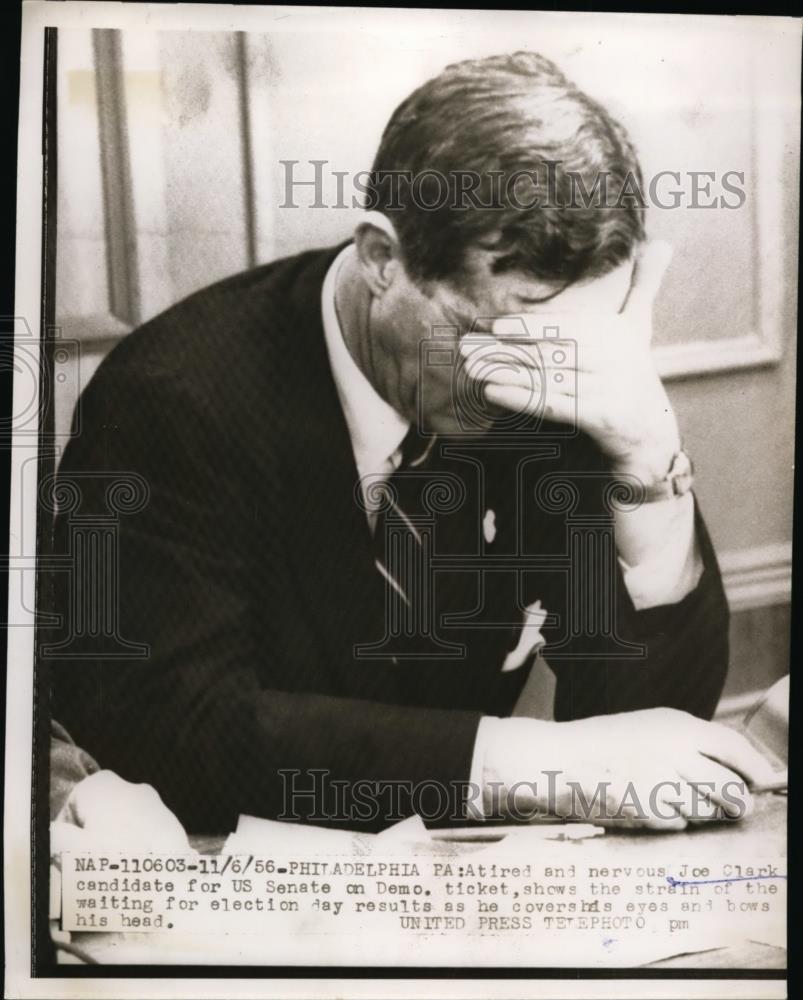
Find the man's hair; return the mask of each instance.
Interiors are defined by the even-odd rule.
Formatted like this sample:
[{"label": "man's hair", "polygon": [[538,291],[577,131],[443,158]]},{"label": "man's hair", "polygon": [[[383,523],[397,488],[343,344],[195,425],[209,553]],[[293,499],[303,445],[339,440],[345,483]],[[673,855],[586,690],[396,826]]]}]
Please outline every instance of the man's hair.
[{"label": "man's hair", "polygon": [[533,52],[516,53],[454,63],[411,94],[394,112],[383,133],[367,191],[369,205],[391,218],[399,236],[405,267],[413,280],[421,282],[459,277],[468,248],[480,246],[494,250],[494,272],[517,270],[559,285],[602,275],[629,257],[636,243],[644,238],[642,179],[635,151],[625,131],[602,106],[578,90],[551,61]]}]

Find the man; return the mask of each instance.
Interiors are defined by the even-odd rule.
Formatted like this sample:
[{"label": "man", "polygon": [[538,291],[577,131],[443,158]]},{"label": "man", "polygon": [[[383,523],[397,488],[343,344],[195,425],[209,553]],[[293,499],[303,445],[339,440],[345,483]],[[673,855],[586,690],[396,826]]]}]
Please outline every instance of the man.
[{"label": "man", "polygon": [[[710,722],[727,667],[727,608],[713,551],[695,503],[674,414],[649,358],[650,310],[668,256],[644,240],[643,206],[626,197],[614,208],[570,201],[579,177],[586,194],[603,175],[615,192],[641,174],[624,130],[540,55],[522,53],[451,66],[408,98],[394,114],[380,143],[366,212],[348,246],[306,253],[230,278],[181,302],[128,337],[103,364],[82,398],[83,430],[64,451],[60,481],[80,480],[80,516],[103,512],[109,475],[133,472],[149,485],[148,504],[119,518],[119,635],[147,647],[148,656],[110,656],[99,647],[54,661],[54,710],[84,749],[127,780],[151,782],[189,831],[231,830],[240,812],[380,828],[392,815],[334,807],[330,789],[436,786],[472,779],[467,809],[471,815],[508,815],[522,806],[574,816],[606,781],[617,823],[678,830],[697,815],[689,784],[702,783],[702,801],[728,815],[742,816],[760,761],[744,739]],[[557,683],[554,722],[512,715],[542,642]],[[89,573],[59,594],[64,620],[103,583]],[[73,514],[62,513],[55,525],[59,547],[66,550]],[[443,177],[451,194],[445,205],[430,188]]]}]

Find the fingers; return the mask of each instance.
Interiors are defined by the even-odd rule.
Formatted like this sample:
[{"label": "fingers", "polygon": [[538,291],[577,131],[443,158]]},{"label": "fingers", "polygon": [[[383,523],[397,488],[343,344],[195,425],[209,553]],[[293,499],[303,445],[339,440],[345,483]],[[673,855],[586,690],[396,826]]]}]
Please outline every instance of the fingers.
[{"label": "fingers", "polygon": [[[526,322],[532,331],[530,335],[513,338],[505,335],[468,334],[459,341],[459,349],[464,366],[473,368],[487,359],[536,367],[547,365],[591,371],[607,367],[617,368],[634,357],[634,349],[643,348],[643,328],[645,324],[640,321],[635,324],[623,320],[620,315],[606,316],[582,314],[570,314],[563,317],[525,316],[511,316],[495,321],[494,330],[503,329],[508,322]],[[547,335],[549,330],[560,331],[555,335]],[[648,318],[645,325],[652,326]]]},{"label": "fingers", "polygon": [[633,280],[623,311],[629,313],[643,312],[650,313],[654,302],[673,254],[672,246],[664,241],[651,241],[643,247],[637,259]]},{"label": "fingers", "polygon": [[461,340],[459,346],[464,365],[468,371],[486,364],[500,363],[520,367],[541,368],[544,364],[561,363],[572,359],[567,359],[567,345],[561,341],[530,340],[526,342],[501,339],[491,336],[481,336],[472,335]]},{"label": "fingers", "polygon": [[544,401],[553,396],[562,396],[579,401],[582,392],[583,403],[595,406],[606,403],[610,397],[604,378],[591,373],[548,367],[540,369],[498,365],[480,374],[470,376],[481,388],[493,385],[500,387],[518,387],[528,391],[532,399],[531,409],[542,410]]},{"label": "fingers", "polygon": [[594,821],[606,826],[622,829],[642,829],[660,832],[677,832],[686,828],[688,820],[682,806],[681,783],[675,774],[675,781],[661,780],[654,772],[635,775],[631,778],[614,780],[605,790],[603,810]]},{"label": "fingers", "polygon": [[651,829],[662,829],[660,822],[672,824],[671,829],[685,829],[689,821],[691,813],[688,788],[677,774],[673,780],[665,779],[655,782],[652,788],[650,802],[653,822],[646,825]]},{"label": "fingers", "polygon": [[[685,781],[689,790],[689,810],[683,812],[690,819],[695,820],[723,818],[740,819],[750,814],[753,807],[752,797],[743,779],[737,774],[713,760],[695,753],[677,765],[678,772]],[[703,805],[706,800],[717,810],[712,814],[704,814]]]},{"label": "fingers", "polygon": [[505,385],[494,383],[487,383],[483,389],[486,399],[491,403],[517,413],[529,413],[543,416],[554,422],[580,425],[577,402],[574,397],[551,392],[547,398],[543,398],[541,392],[520,385]]},{"label": "fingers", "polygon": [[680,770],[670,779],[658,775],[615,781],[606,789],[596,816],[591,817],[592,821],[617,828],[649,830],[663,832],[683,830],[690,824],[726,819],[739,820],[750,812],[752,800],[744,784],[734,775],[710,761],[705,762],[712,767],[707,770],[704,764],[695,765],[689,760],[681,771],[698,776],[687,780]]},{"label": "fingers", "polygon": [[[615,829],[641,829],[665,832],[685,830],[688,820],[681,807],[683,782],[672,767],[668,767],[662,758],[645,758],[637,763],[629,756],[609,758],[604,764],[587,760],[580,766],[575,766],[571,773],[571,780],[564,782],[571,791],[571,796],[564,796],[563,809],[558,813],[576,820],[595,823]],[[561,777],[556,778],[558,806],[561,805]]]},{"label": "fingers", "polygon": [[485,397],[489,402],[514,412],[545,416],[558,422],[574,423],[576,419],[576,394],[577,372],[570,364],[566,352],[555,345],[542,345],[501,344],[490,337],[486,345],[463,347],[465,374],[474,381],[482,385]]},{"label": "fingers", "polygon": [[[569,377],[569,373],[556,372],[552,369],[540,370],[532,368],[505,366],[500,365],[483,372],[475,381],[487,385],[494,384],[504,386],[518,386],[530,390],[539,397],[544,389],[551,384],[554,391],[560,392],[573,396],[572,388],[576,379]],[[556,380],[555,375],[559,376]]]},{"label": "fingers", "polygon": [[[566,349],[567,344],[605,342],[610,332],[616,325],[619,318],[616,313],[608,314],[571,312],[556,313],[512,314],[495,319],[487,342],[497,344],[501,349],[520,348],[527,350]],[[471,349],[472,345],[481,344],[486,336],[472,333],[462,339],[461,348]]]},{"label": "fingers", "polygon": [[590,767],[575,775],[583,793],[571,799],[573,818],[621,829],[640,829],[664,832],[683,830],[690,824],[727,819],[743,819],[752,809],[752,799],[743,780],[731,770],[699,754],[686,752],[677,755],[677,760],[663,754],[642,756],[637,762],[629,758],[607,765],[602,774]]},{"label": "fingers", "polygon": [[772,766],[761,753],[755,749],[745,736],[730,728],[717,723],[703,723],[697,747],[699,752],[736,772],[751,785],[764,785],[773,778]]},{"label": "fingers", "polygon": [[493,339],[472,337],[464,338],[460,343],[460,350],[465,371],[473,378],[483,378],[488,367],[497,365],[513,369],[572,371],[596,371],[612,356],[610,341],[586,339],[580,346],[574,341],[539,340],[526,343]]},{"label": "fingers", "polygon": [[523,341],[531,343],[545,339],[561,339],[561,328],[566,326],[569,321],[569,314],[540,312],[536,314],[529,313],[517,314],[512,314],[494,319],[491,325],[493,337],[508,342]]}]

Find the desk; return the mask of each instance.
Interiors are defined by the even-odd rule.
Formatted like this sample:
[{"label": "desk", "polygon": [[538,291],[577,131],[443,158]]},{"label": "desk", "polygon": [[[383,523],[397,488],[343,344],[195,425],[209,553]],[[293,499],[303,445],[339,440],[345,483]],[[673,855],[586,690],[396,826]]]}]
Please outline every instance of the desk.
[{"label": "desk", "polygon": [[[647,839],[654,856],[665,858],[687,852],[691,854],[698,847],[719,852],[725,857],[733,856],[735,845],[745,844],[745,854],[762,852],[768,856],[786,857],[787,798],[783,794],[765,793],[756,796],[754,813],[740,823],[732,825],[704,825],[679,833],[658,834],[636,833],[614,833],[605,835],[605,847],[618,862],[623,862],[633,851],[635,842]],[[741,947],[735,955],[733,949],[726,948],[675,957],[650,964],[651,968],[681,969],[723,968],[786,969],[786,950],[753,942],[748,952]]]},{"label": "desk", "polygon": [[[611,832],[593,841],[597,859],[613,866],[619,864],[664,863],[677,857],[713,852],[736,863],[760,856],[786,858],[786,832],[787,800],[785,794],[765,793],[756,797],[754,814],[737,824],[704,824],[681,833]],[[759,943],[737,948],[724,948],[678,956],[651,963],[649,968],[682,969],[784,969],[786,965],[786,950]],[[90,961],[108,961],[110,939],[119,938],[118,946],[111,949],[116,961],[123,964],[131,960],[123,936],[97,933],[72,933],[71,944]],[[226,841],[224,836],[191,836],[192,847],[204,854],[218,854]],[[161,949],[154,961],[169,962],[171,958]],[[75,962],[77,957],[61,951],[60,960]]]}]

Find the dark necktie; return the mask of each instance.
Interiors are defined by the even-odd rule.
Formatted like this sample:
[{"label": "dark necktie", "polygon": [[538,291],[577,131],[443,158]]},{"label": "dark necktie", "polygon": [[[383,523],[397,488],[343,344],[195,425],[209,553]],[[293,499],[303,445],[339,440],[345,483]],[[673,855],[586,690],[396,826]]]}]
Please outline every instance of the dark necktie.
[{"label": "dark necktie", "polygon": [[[386,626],[388,634],[397,636],[404,644],[431,628],[432,603],[430,563],[431,557],[431,532],[424,529],[422,515],[421,495],[426,483],[427,464],[434,450],[435,438],[422,436],[413,424],[401,445],[401,460],[395,471],[386,482],[382,491],[382,502],[376,518],[374,533],[375,562],[388,587],[386,606],[387,617]],[[401,655],[414,655],[410,649],[404,650],[400,649]]]}]

